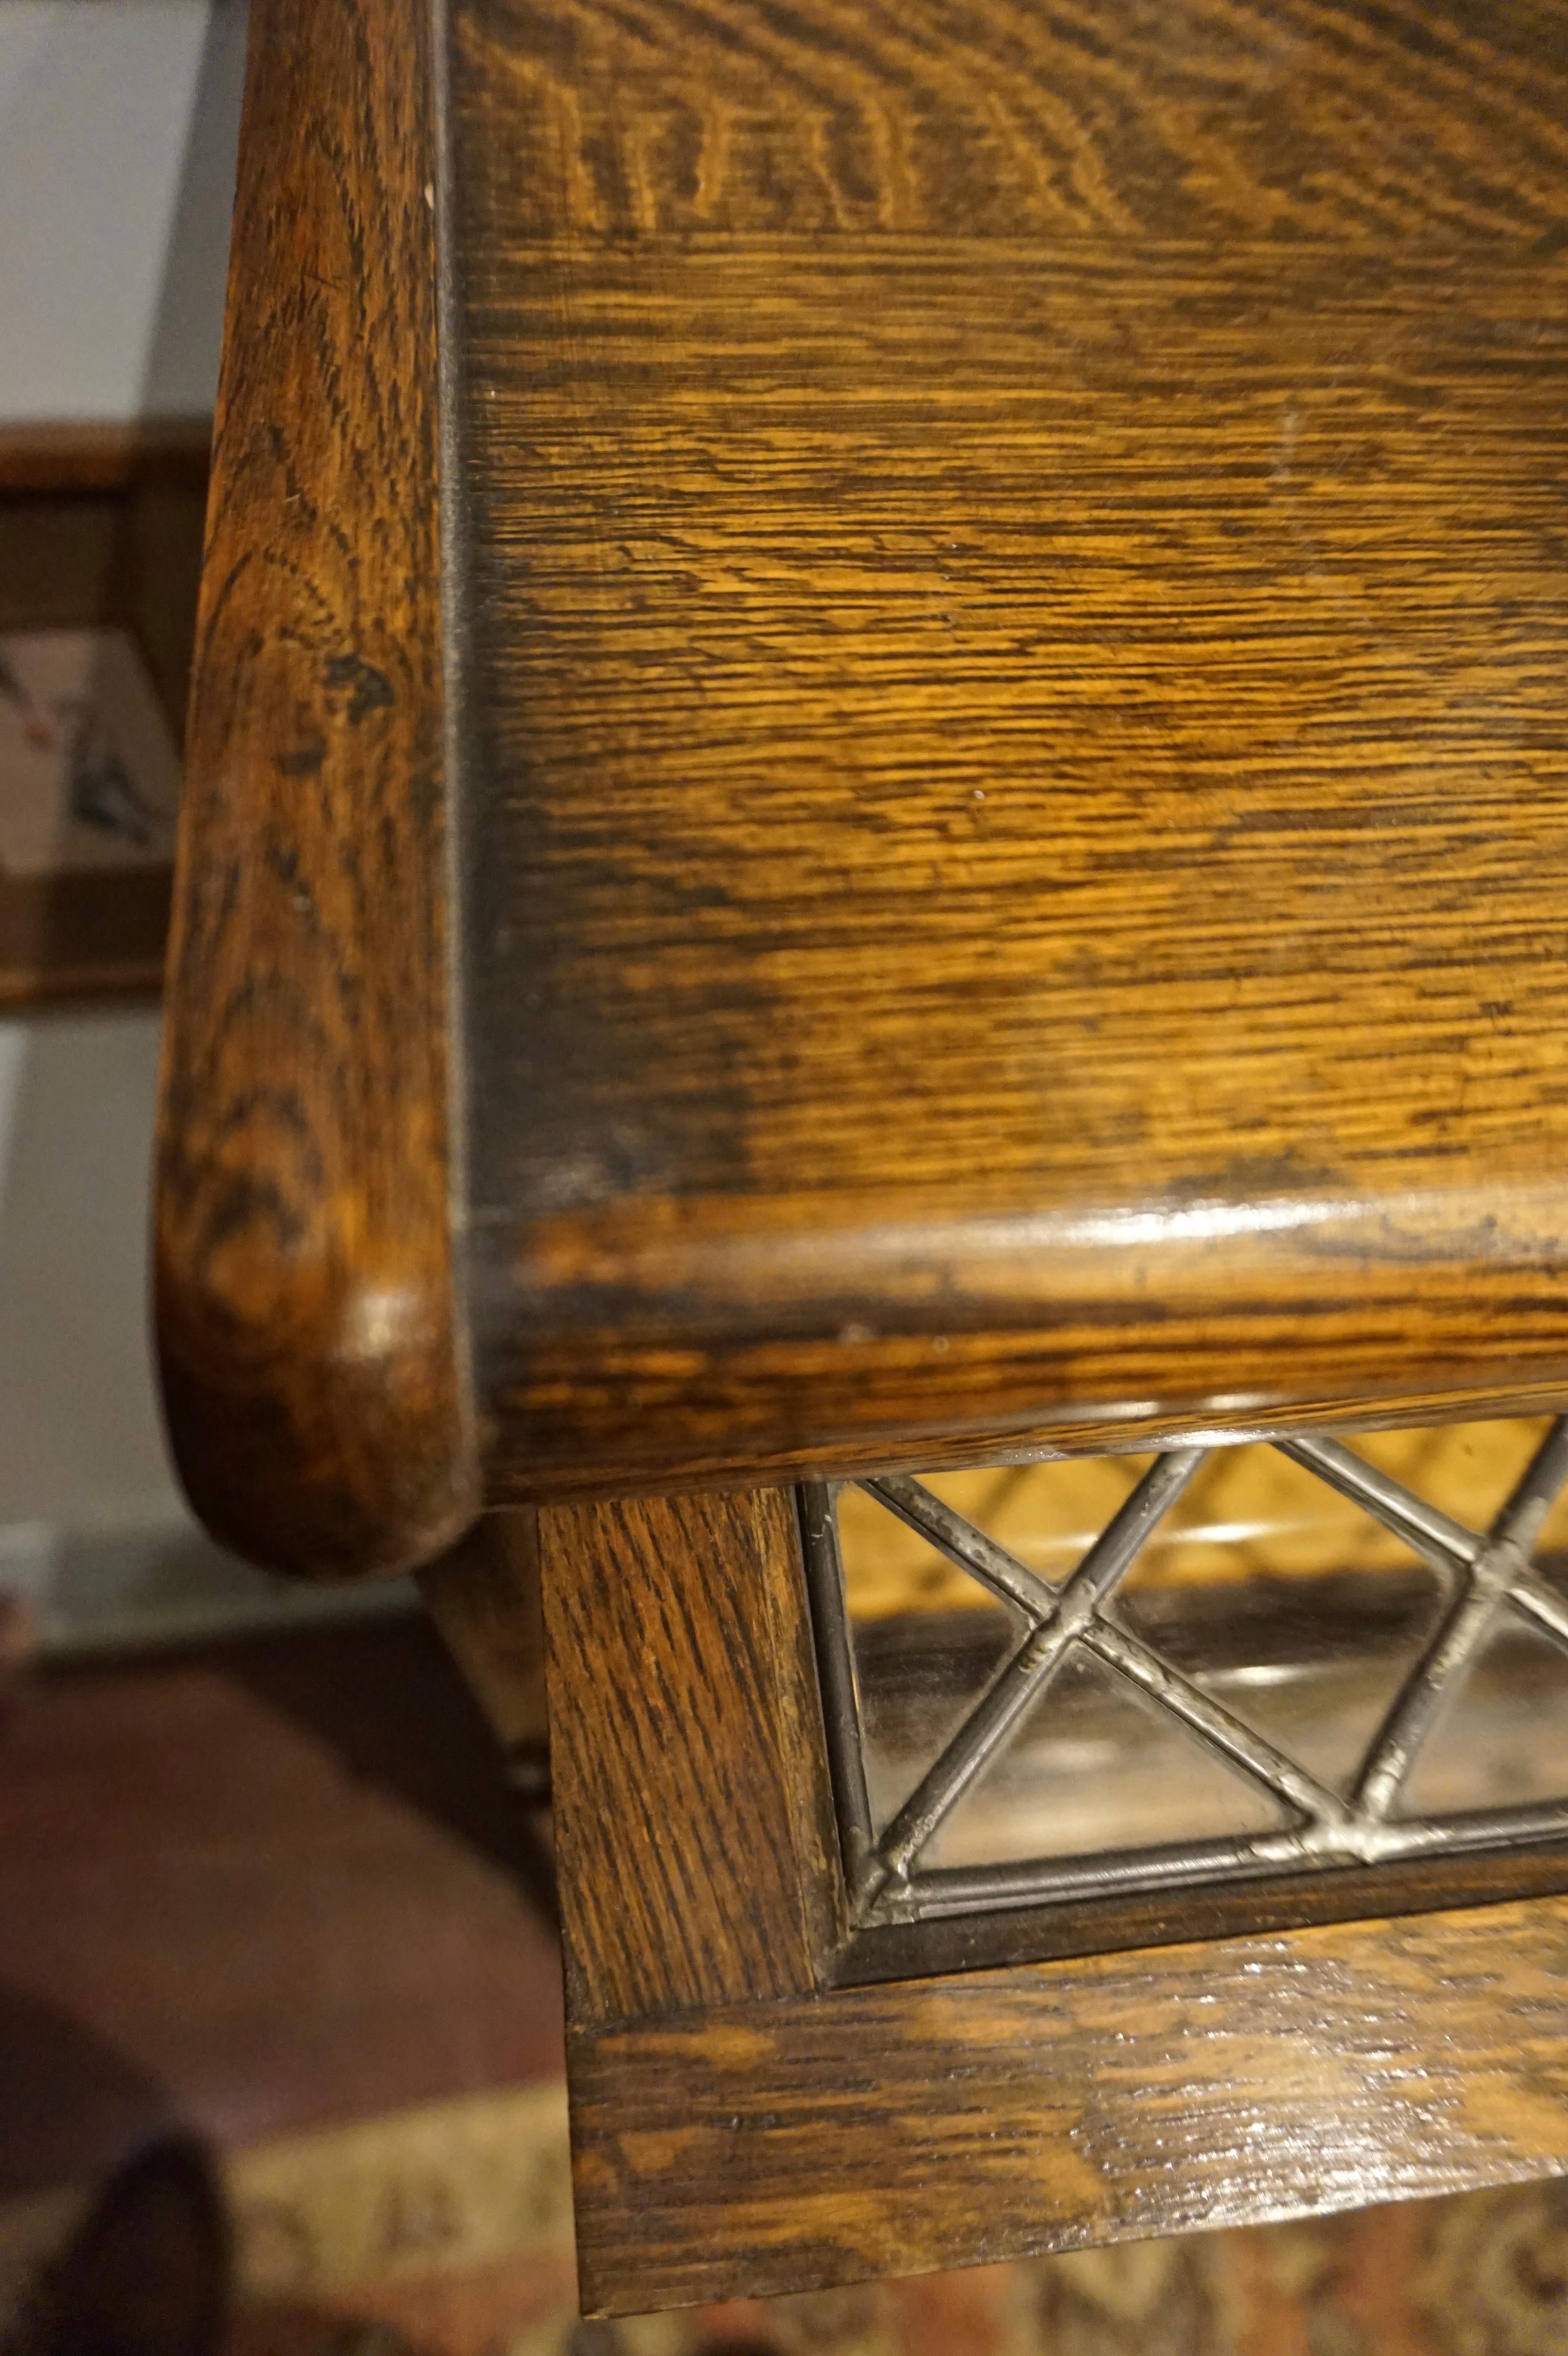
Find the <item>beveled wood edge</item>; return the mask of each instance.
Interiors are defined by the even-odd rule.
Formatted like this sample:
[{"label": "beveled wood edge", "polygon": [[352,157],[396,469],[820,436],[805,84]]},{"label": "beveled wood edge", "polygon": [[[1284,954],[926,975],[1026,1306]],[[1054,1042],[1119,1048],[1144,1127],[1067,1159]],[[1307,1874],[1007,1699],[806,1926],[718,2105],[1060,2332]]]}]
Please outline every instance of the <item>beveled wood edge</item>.
[{"label": "beveled wood edge", "polygon": [[937,1462],[991,1462],[1333,1422],[1455,1419],[1480,1407],[1502,1415],[1568,1398],[1568,1343],[1550,1275],[1566,1249],[1556,1188],[1453,1189],[1339,1204],[1275,1202],[1257,1234],[1234,1203],[1216,1207],[1217,1233],[1188,1234],[1179,1205],[1080,1221],[1017,1210],[987,1218],[892,1195],[838,1205],[821,1196],[698,1204],[672,1218],[658,1205],[551,1220],[531,1238],[521,1222],[486,1226],[480,1242],[490,1328],[482,1355],[482,1383],[496,1425],[490,1483],[505,1498],[677,1488]]},{"label": "beveled wood edge", "polygon": [[1568,2168],[1568,1898],[1552,1897],[1471,1911],[1344,1925],[709,2009],[685,2017],[573,2031],[568,2043],[580,2276],[585,2313],[619,2313],[1063,2251],[1117,2240],[1265,2222],[1552,2174]]},{"label": "beveled wood edge", "polygon": [[96,1007],[157,1008],[162,996],[163,970],[161,959],[101,965],[72,965],[61,974],[21,977],[0,971],[0,1009],[7,1017]]},{"label": "beveled wood edge", "polygon": [[603,1466],[523,1454],[512,1430],[499,1425],[485,1475],[490,1502],[508,1505],[574,1503],[604,1494],[651,1496],[786,1483],[853,1480],[884,1473],[977,1469],[1098,1455],[1136,1454],[1180,1444],[1234,1446],[1313,1430],[1363,1431],[1559,1414],[1568,1403],[1568,1367],[1549,1380],[1504,1376],[1494,1383],[1387,1395],[1307,1396],[1236,1411],[1232,1404],[1166,1405],[1120,1416],[1091,1411],[1051,1419],[969,1422],[933,1418],[913,1428],[793,1441],[758,1434],[749,1447],[692,1445],[688,1451],[661,1462],[644,1451],[624,1460],[618,1478],[609,1478]]},{"label": "beveled wood edge", "polygon": [[252,13],[167,986],[155,1209],[156,1322],[166,1421],[186,1492],[214,1537],[265,1567],[310,1577],[394,1574],[432,1559],[470,1526],[479,1508],[477,1454],[453,1246],[449,1153],[449,1010],[436,355],[438,83],[425,0],[258,0]]},{"label": "beveled wood edge", "polygon": [[1350,1199],[1263,1191],[1253,1199],[1176,1200],[1106,1206],[933,1202],[925,1192],[803,1193],[618,1202],[571,1215],[487,1204],[475,1226],[486,1315],[480,1377],[495,1426],[493,1494],[534,1498],[829,1474],[839,1466],[932,1462],[948,1437],[976,1456],[1147,1443],[1154,1435],[1413,1416],[1423,1399],[1448,1418],[1483,1402],[1499,1414],[1568,1397],[1568,1342],[1555,1276],[1568,1255],[1561,1188],[1552,1181],[1470,1175],[1383,1191],[1345,1181]]},{"label": "beveled wood edge", "polygon": [[167,867],[137,871],[91,871],[41,878],[0,878],[0,1009],[37,1011],[100,1000],[155,1004],[161,993],[171,878]]}]

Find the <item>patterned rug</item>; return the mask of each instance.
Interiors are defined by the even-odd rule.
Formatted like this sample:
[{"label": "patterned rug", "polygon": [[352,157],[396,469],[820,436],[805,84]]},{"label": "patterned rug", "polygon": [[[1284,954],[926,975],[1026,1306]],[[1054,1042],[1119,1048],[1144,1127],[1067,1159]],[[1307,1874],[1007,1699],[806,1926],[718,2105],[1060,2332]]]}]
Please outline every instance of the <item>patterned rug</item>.
[{"label": "patterned rug", "polygon": [[[241,2298],[230,2356],[1568,2356],[1568,2182],[1544,2182],[1275,2227],[1222,2231],[1049,2259],[613,2323],[581,2321],[574,2295],[564,2097],[558,2083],[484,2095],[258,2145],[229,2158],[224,2173],[238,2234]],[[35,2266],[59,2246],[87,2195],[65,2191],[0,2209],[0,2319]]]},{"label": "patterned rug", "polygon": [[1558,2356],[1568,2348],[1568,2184],[1548,2183],[1442,2201],[1383,2207],[1322,2222],[1202,2234],[1019,2264],[607,2323],[579,2321],[566,2265],[559,2256],[494,2265],[462,2278],[448,2273],[362,2286],[307,2315],[287,2303],[254,2303],[242,2319],[235,2356],[277,2356],[308,2348],[351,2356],[358,2329],[371,2328],[370,2356],[389,2356],[376,2329],[432,2356]]}]

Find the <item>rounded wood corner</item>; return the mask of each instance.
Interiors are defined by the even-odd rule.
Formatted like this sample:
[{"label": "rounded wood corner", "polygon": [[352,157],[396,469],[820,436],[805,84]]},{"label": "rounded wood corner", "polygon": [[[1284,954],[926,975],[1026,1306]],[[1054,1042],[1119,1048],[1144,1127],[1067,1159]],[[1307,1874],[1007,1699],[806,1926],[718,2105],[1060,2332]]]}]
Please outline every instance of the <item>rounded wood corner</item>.
[{"label": "rounded wood corner", "polygon": [[438,169],[428,14],[413,0],[261,0],[253,7],[167,975],[157,1195],[156,1313],[165,1410],[174,1455],[193,1506],[219,1541],[267,1568],[313,1579],[397,1574],[432,1559],[476,1517],[478,1489],[451,1216],[447,878],[433,185]]},{"label": "rounded wood corner", "polygon": [[346,1269],[329,1248],[292,1261],[250,1235],[217,1237],[209,1226],[203,1249],[160,1237],[155,1307],[165,1412],[174,1461],[192,1507],[215,1540],[266,1569],[317,1581],[397,1576],[429,1563],[463,1536],[480,1513],[479,1478],[448,1288],[432,1268],[396,1269],[366,1259]]}]

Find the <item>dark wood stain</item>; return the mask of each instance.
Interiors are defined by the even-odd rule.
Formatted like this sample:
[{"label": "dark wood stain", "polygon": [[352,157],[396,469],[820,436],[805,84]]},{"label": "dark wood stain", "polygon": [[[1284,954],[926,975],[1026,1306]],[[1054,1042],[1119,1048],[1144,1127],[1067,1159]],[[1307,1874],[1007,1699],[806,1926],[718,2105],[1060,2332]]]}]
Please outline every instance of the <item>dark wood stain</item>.
[{"label": "dark wood stain", "polygon": [[1232,1887],[1196,1888],[1173,1895],[1107,1900],[957,1916],[859,1933],[839,1950],[827,1971],[835,1986],[903,1980],[978,1968],[1126,1950],[1152,1951],[1165,1945],[1263,1932],[1286,1932],[1321,1923],[1419,1913],[1568,1891],[1568,1843],[1456,1855],[1391,1866],[1317,1871]]},{"label": "dark wood stain", "polygon": [[842,1930],[825,1761],[793,1501],[782,1491],[545,1510],[539,1516],[550,1708],[551,1773],[571,2018],[582,2024],[808,1990]]},{"label": "dark wood stain", "polygon": [[472,1340],[487,1497],[525,1502],[1285,1422],[1499,1409],[1568,1391],[1565,1004],[1552,884],[1568,852],[1560,684],[1568,647],[1568,5],[1274,0],[1264,8],[727,1],[460,0],[451,22],[457,655],[468,1331],[451,1331],[431,227],[430,90],[400,0],[267,1],[256,39],[181,894],[161,1226],[169,1396],[194,1494],[231,1539],[296,1568],[389,1567],[450,1537],[479,1493],[456,1372]]},{"label": "dark wood stain", "polygon": [[570,2040],[580,2262],[588,2309],[611,2312],[995,2260],[1119,2239],[1243,2223],[1560,2172],[1568,2165],[1568,1900],[1556,1898],[1410,1921],[1347,1926],[852,1991],[578,2033]]},{"label": "dark wood stain", "polygon": [[[803,1588],[780,1499],[711,1495],[624,1505],[545,1508],[540,1516],[568,1986],[578,2240],[586,2302],[614,2312],[769,2292],[1456,2189],[1568,2167],[1568,1905],[1558,1849],[1095,1907],[995,1920],[937,1925],[937,1933],[848,1935],[827,1806]],[[1323,1909],[1366,1912],[1405,1909],[1403,1918],[1312,1927]]]},{"label": "dark wood stain", "polygon": [[1271,3],[1266,8],[909,5],[464,0],[454,33],[467,589],[465,937],[477,1340],[496,1495],[662,1486],[999,1447],[1317,1413],[1403,1416],[1417,1401],[1505,1402],[1568,1387],[1565,994],[1553,887],[1568,858],[1562,680],[1568,649],[1568,7]]},{"label": "dark wood stain", "polygon": [[422,11],[410,0],[264,0],[254,9],[188,754],[160,1129],[157,1253],[160,1347],[171,1431],[185,1485],[211,1529],[243,1553],[310,1576],[389,1569],[430,1557],[473,1516],[477,1496],[454,1312],[448,1197],[447,1071],[432,93]]},{"label": "dark wood stain", "polygon": [[[1472,1413],[1568,1389],[1565,1016],[1554,887],[1568,851],[1562,686],[1568,639],[1568,0],[1311,0],[1031,6],[1024,0],[453,0],[453,407],[461,1027],[445,1003],[436,523],[430,122],[412,0],[258,0],[196,704],[159,1187],[162,1345],[180,1462],[208,1518],[247,1550],[304,1570],[384,1569],[435,1550],[478,1498],[460,1376],[471,1338],[488,1497],[545,1501],[538,1523],[570,1981],[580,2244],[591,2302],[631,2308],[1317,2210],[1568,2167],[1568,1899],[876,1985],[834,1987],[845,1944],[791,1510],[775,1492],[602,1504],[619,1491],[1319,1419]],[[465,1037],[462,1233],[473,1335],[454,1320],[445,1115],[449,1035]]]},{"label": "dark wood stain", "polygon": [[537,1512],[524,1510],[484,1516],[457,1546],[419,1576],[422,1601],[507,1757],[512,1775],[548,1776],[548,1707],[545,1680],[543,1615]]}]

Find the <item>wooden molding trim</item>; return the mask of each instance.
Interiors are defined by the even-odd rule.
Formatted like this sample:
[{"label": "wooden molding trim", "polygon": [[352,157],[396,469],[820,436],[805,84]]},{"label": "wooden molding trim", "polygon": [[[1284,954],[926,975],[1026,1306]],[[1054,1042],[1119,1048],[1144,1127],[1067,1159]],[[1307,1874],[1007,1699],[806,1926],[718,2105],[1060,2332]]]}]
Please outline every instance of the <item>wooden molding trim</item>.
[{"label": "wooden molding trim", "polygon": [[474,1517],[476,1483],[454,1300],[449,1191],[441,573],[438,519],[433,123],[426,10],[414,0],[262,0],[253,11],[171,952],[158,1168],[156,1315],[174,1453],[191,1498],[214,1535],[253,1558],[307,1576],[391,1571],[430,1558]]},{"label": "wooden molding trim", "polygon": [[[95,424],[53,423],[0,427],[0,632],[124,629],[134,640],[173,737],[179,742],[187,701],[211,431],[211,417]],[[92,997],[156,996],[162,986],[172,878],[167,865],[147,870],[74,870],[43,876],[0,873],[0,1006],[35,1005]]]},{"label": "wooden molding trim", "polygon": [[[1307,1397],[1290,1404],[1224,1408],[1166,1406],[1127,1415],[1089,1411],[1042,1422],[1030,1418],[1005,1426],[960,1419],[961,1405],[949,1392],[944,1420],[937,1384],[908,1354],[918,1376],[932,1382],[929,1418],[896,1432],[869,1433],[832,1419],[837,1408],[849,1417],[874,1409],[877,1382],[869,1370],[856,1399],[851,1364],[834,1365],[831,1344],[768,1352],[768,1377],[788,1377],[798,1419],[787,1442],[723,1429],[720,1398],[734,1405],[746,1396],[741,1375],[726,1393],[720,1358],[706,1362],[698,1378],[708,1392],[700,1415],[684,1427],[693,1453],[674,1468],[657,1456],[659,1426],[651,1419],[639,1425],[634,1408],[644,1397],[667,1404],[698,1354],[688,1352],[670,1377],[671,1353],[621,1351],[618,1388],[602,1383],[592,1396],[607,1429],[613,1419],[624,1485],[645,1495],[680,1492],[699,1482],[704,1487],[736,1488],[766,1482],[853,1479],[868,1473],[974,1469],[1147,1451],[1193,1441],[1230,1445],[1299,1431],[1353,1431],[1458,1424],[1562,1412],[1568,1376],[1526,1384],[1510,1366],[1496,1381],[1445,1391]],[[604,1483],[601,1467],[531,1453],[522,1443],[524,1427],[497,1421],[495,1454],[485,1470],[491,1502],[509,1505],[593,1496]],[[551,1411],[557,1436],[568,1429],[560,1403],[570,1396],[563,1376]],[[877,1349],[892,1358],[891,1344],[879,1341]]]},{"label": "wooden molding trim", "polygon": [[1568,1898],[1397,1921],[1374,1922],[727,2008],[575,2033],[570,2050],[579,2251],[585,2312],[616,2312],[997,2260],[1128,2238],[1254,2222],[1559,2172],[1568,2167]]}]

